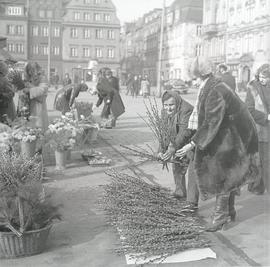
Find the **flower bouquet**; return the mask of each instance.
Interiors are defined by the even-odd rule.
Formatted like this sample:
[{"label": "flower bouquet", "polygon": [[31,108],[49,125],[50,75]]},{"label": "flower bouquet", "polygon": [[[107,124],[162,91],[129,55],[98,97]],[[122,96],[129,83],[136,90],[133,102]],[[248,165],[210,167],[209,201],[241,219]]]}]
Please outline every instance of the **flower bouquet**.
[{"label": "flower bouquet", "polygon": [[16,140],[20,141],[21,147],[21,152],[23,155],[24,153],[26,157],[33,157],[35,153],[37,139],[40,138],[41,134],[41,129],[39,128],[34,128],[24,125],[26,126],[23,126],[13,130],[12,135],[12,137]]},{"label": "flower bouquet", "polygon": [[76,107],[74,107],[77,112],[78,119],[85,118],[86,118],[90,117],[93,111],[92,109],[93,107],[93,103],[84,102],[82,101],[78,102],[76,101],[74,105]]},{"label": "flower bouquet", "polygon": [[45,143],[53,149],[55,150],[56,162],[56,168],[60,170],[65,169],[66,161],[66,155],[67,151],[72,149],[78,142],[80,138],[82,131],[76,124],[76,122],[63,115],[62,118],[56,120],[51,124],[49,125],[48,129],[45,133]]}]

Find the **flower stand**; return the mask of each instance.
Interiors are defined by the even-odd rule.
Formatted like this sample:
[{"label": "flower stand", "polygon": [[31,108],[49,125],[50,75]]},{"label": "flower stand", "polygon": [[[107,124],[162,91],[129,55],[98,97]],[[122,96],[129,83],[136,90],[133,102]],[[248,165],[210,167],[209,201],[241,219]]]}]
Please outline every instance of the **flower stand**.
[{"label": "flower stand", "polygon": [[29,142],[25,142],[21,141],[20,146],[21,144],[21,153],[24,155],[29,158],[34,156],[36,151],[36,139],[35,141]]},{"label": "flower stand", "polygon": [[64,170],[66,168],[67,152],[66,150],[62,151],[56,150],[55,153],[56,169],[57,170]]}]

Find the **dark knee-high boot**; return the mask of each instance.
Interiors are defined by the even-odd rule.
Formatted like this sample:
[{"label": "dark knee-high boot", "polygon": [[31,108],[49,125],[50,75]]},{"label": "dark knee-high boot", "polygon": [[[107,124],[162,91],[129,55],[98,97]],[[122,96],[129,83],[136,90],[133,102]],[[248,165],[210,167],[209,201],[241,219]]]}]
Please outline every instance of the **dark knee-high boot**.
[{"label": "dark knee-high boot", "polygon": [[206,230],[212,232],[214,232],[220,230],[229,222],[230,222],[229,209],[229,199],[230,193],[226,194],[220,194],[216,196],[216,200],[215,209],[212,218],[212,222],[207,225],[206,226]]},{"label": "dark knee-high boot", "polygon": [[236,211],[234,206],[235,202],[235,198],[236,192],[234,191],[230,193],[229,200],[229,214],[231,221],[235,221],[236,215]]}]

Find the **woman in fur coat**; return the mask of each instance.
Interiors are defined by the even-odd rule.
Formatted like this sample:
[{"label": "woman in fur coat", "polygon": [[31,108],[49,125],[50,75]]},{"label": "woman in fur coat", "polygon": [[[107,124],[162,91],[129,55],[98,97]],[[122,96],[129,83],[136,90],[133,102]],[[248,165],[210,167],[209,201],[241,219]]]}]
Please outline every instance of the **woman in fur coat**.
[{"label": "woman in fur coat", "polygon": [[189,128],[195,129],[196,133],[191,139],[190,143],[177,151],[176,155],[181,158],[189,151],[195,147],[195,168],[201,199],[206,200],[212,196],[216,196],[215,210],[212,217],[212,221],[207,227],[207,231],[215,231],[219,230],[230,221],[235,219],[236,213],[234,206],[235,191],[241,185],[247,182],[258,174],[258,139],[256,130],[256,126],[246,106],[234,92],[224,83],[213,76],[211,63],[204,59],[197,59],[193,67],[193,72],[200,81],[201,85],[199,91],[196,105],[189,121]]}]

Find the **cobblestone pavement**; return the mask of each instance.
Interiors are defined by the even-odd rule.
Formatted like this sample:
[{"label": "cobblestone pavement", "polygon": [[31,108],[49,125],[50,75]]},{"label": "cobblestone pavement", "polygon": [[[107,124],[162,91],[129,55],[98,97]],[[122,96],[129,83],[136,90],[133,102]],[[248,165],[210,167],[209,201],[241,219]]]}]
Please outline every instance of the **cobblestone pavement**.
[{"label": "cobblestone pavement", "polygon": [[[107,225],[102,210],[98,204],[98,200],[102,197],[102,186],[111,180],[104,172],[104,167],[90,167],[81,159],[80,151],[73,151],[72,158],[64,172],[58,174],[54,169],[53,151],[48,151],[47,158],[47,172],[46,179],[44,184],[48,190],[55,193],[55,201],[63,204],[62,212],[63,220],[54,226],[49,238],[47,250],[42,254],[26,258],[0,261],[0,267],[59,267],[63,266],[80,267],[126,267],[125,257],[116,255],[113,250],[119,241],[119,237],[112,228]],[[238,218],[234,225],[229,230],[210,235],[214,250],[217,254],[217,259],[208,259],[195,262],[172,264],[162,264],[166,267],[194,266],[198,267],[207,266],[270,266],[270,261],[268,254],[270,236],[269,231],[269,197],[265,195],[261,196],[252,196],[243,188],[242,194],[238,199],[236,206]],[[124,95],[123,99],[126,107],[126,113],[118,120],[116,129],[101,129],[98,140],[90,146],[96,149],[113,159],[113,167],[121,171],[127,171],[133,175],[138,175],[150,182],[159,184],[173,189],[174,185],[171,172],[161,171],[162,167],[155,163],[150,163],[141,164],[137,158],[129,154],[121,145],[138,146],[145,147],[149,145],[155,149],[156,144],[152,134],[138,114],[145,116],[144,100],[140,97],[136,99]],[[200,203],[200,209],[199,214],[205,218],[209,218],[213,205],[213,200]],[[51,119],[60,114],[52,110],[54,92],[51,92],[48,98],[48,108]],[[84,93],[80,96],[80,100],[96,101],[96,97]],[[192,103],[194,103],[196,92],[183,96]],[[93,112],[96,116],[100,113],[100,109]]]}]

